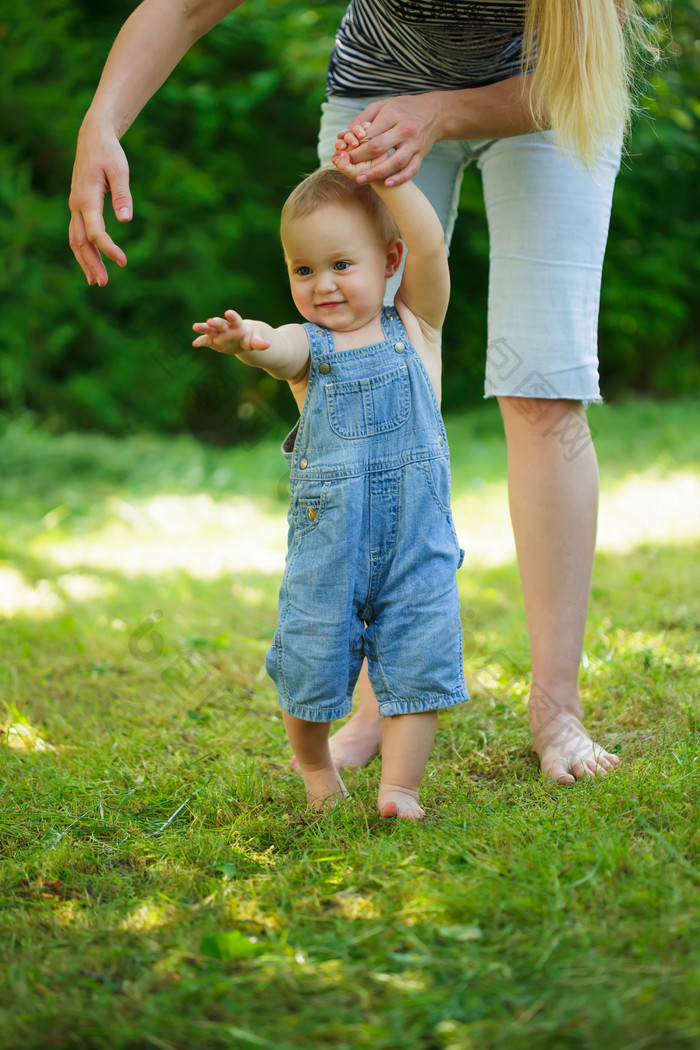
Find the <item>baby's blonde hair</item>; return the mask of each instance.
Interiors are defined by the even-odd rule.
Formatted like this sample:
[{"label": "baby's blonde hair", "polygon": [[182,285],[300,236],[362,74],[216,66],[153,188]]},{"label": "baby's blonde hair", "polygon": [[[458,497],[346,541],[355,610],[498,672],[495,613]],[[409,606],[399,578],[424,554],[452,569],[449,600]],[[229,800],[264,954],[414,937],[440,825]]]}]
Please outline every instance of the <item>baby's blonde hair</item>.
[{"label": "baby's blonde hair", "polygon": [[325,204],[337,204],[359,208],[365,213],[377,235],[378,241],[383,248],[400,235],[394,219],[384,203],[369,185],[359,185],[352,179],[344,175],[334,167],[326,166],[318,169],[298,184],[286,200],[281,213],[281,230],[283,232],[285,223],[291,219],[307,215]]},{"label": "baby's blonde hair", "polygon": [[537,129],[553,128],[562,146],[578,153],[588,169],[593,167],[602,146],[607,142],[618,140],[629,131],[631,118],[636,109],[638,66],[640,59],[657,61],[659,53],[653,26],[642,17],[636,0],[527,0],[521,71],[534,70],[528,91],[528,100]]}]

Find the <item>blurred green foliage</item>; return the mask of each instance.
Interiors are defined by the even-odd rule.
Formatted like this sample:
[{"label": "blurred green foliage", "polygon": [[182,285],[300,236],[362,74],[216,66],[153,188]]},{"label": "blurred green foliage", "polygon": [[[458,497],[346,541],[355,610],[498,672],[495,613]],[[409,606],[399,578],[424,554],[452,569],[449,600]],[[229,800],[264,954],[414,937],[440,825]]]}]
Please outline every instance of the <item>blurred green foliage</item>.
[{"label": "blurred green foliage", "polygon": [[[0,151],[0,292],[3,302],[0,354],[0,408],[11,414],[29,410],[54,429],[102,429],[119,435],[137,430],[190,431],[205,441],[226,444],[266,432],[282,416],[292,422],[294,413],[285,385],[227,358],[191,350],[191,323],[230,305],[277,325],[294,317],[277,238],[281,203],[300,176],[314,169],[316,130],[328,56],[344,4],[335,0],[295,6],[283,0],[249,0],[191,50],[125,136],[136,215],[131,226],[117,226],[107,201],[108,229],[130,257],[126,271],[110,264],[110,282],[105,289],[88,288],[67,245],[67,200],[76,136],[112,40],[135,4],[122,0],[105,5],[86,0],[38,0],[34,5],[7,5],[0,17],[0,73],[4,130]],[[642,5],[657,20],[665,59],[648,81],[645,113],[638,119],[618,185],[605,270],[600,332],[605,394],[631,389],[659,394],[688,392],[700,371],[694,350],[700,274],[697,196],[699,94],[700,0],[676,0],[671,13],[655,4]],[[478,172],[467,171],[462,193],[462,215],[452,247],[452,272],[470,276],[455,285],[445,336],[445,408],[452,411],[482,398],[488,241]]]}]

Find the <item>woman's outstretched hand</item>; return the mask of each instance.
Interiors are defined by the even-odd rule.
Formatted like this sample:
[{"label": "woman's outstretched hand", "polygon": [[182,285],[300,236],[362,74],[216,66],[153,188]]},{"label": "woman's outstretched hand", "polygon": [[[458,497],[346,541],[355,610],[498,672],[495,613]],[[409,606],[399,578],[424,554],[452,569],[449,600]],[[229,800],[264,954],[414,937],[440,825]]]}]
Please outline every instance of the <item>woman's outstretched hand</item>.
[{"label": "woman's outstretched hand", "polygon": [[69,231],[70,246],[90,285],[104,286],[109,278],[102,258],[103,254],[123,268],[127,261],[125,253],[111,238],[106,231],[103,212],[105,195],[110,192],[115,215],[120,222],[131,221],[133,211],[132,200],[129,188],[129,171],[126,156],[114,132],[105,133],[85,123],[79,135],[69,201],[71,216]]},{"label": "woman's outstretched hand", "polygon": [[[415,176],[423,159],[441,135],[439,124],[440,107],[434,93],[397,97],[372,103],[353,122],[351,126],[340,133],[336,142],[336,151],[351,151],[355,165],[364,161],[372,162],[370,170],[357,176],[360,183],[382,180],[388,185],[400,185]],[[367,129],[364,138],[358,137],[355,132],[356,127]]]}]

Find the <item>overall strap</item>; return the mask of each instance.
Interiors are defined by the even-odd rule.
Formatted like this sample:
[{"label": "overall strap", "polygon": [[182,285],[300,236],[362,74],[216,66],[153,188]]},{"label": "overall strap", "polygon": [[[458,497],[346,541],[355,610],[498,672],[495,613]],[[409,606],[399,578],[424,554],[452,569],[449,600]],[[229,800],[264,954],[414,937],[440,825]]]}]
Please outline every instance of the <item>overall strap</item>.
[{"label": "overall strap", "polygon": [[335,351],[335,344],[333,336],[329,330],[309,322],[305,322],[304,326],[308,338],[311,358],[313,359],[318,356]]},{"label": "overall strap", "polygon": [[387,341],[392,342],[403,342],[407,348],[411,344],[402,321],[394,305],[388,306],[385,305],[382,310],[382,326]]}]

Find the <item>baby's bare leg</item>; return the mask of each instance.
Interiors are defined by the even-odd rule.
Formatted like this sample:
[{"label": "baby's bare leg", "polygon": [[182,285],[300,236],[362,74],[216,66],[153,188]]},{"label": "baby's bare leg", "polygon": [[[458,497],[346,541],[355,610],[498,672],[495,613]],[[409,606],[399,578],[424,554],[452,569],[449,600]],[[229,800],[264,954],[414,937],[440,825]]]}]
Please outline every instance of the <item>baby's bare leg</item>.
[{"label": "baby's bare leg", "polygon": [[330,723],[304,721],[283,711],[283,719],[288,738],[297,760],[297,766],[303,777],[308,799],[312,807],[318,811],[330,807],[340,797],[344,797],[347,792],[332,760],[328,741]]},{"label": "baby's bare leg", "polygon": [[437,711],[385,717],[383,723],[382,748],[382,772],[378,798],[379,814],[384,817],[400,817],[420,820],[425,814],[419,803],[418,789],[433,745],[437,727]]},{"label": "baby's bare leg", "polygon": [[[379,713],[378,703],[369,681],[367,663],[364,661],[359,680],[359,699],[357,708],[347,723],[333,733],[330,739],[331,756],[337,769],[367,765],[380,750],[382,735],[382,718]],[[291,761],[292,768],[297,768],[298,763],[295,757]]]}]

